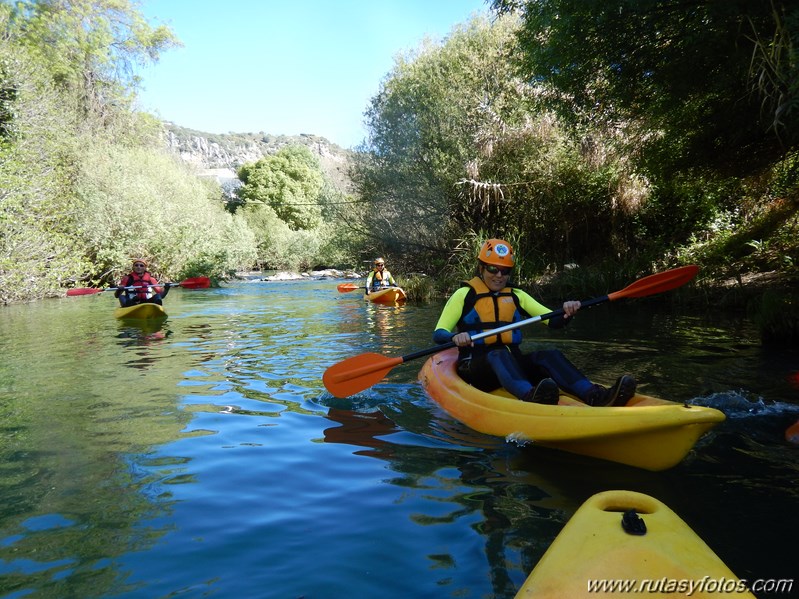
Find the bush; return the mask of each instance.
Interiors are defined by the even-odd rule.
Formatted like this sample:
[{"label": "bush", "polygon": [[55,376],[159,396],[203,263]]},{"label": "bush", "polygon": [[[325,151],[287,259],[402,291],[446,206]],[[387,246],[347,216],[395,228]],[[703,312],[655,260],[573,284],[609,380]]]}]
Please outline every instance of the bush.
[{"label": "bush", "polygon": [[799,296],[796,292],[790,293],[783,291],[766,291],[750,305],[751,317],[758,328],[762,339],[764,343],[783,345],[794,347],[799,343]]},{"label": "bush", "polygon": [[158,150],[142,148],[127,148],[100,144],[95,141],[85,153],[81,165],[81,175],[76,186],[80,209],[76,225],[77,232],[88,250],[93,266],[90,276],[113,280],[128,269],[131,258],[136,256],[151,259],[155,273],[162,278],[176,279],[194,275],[222,276],[233,271],[250,268],[255,261],[254,236],[242,217],[232,215],[224,210],[220,191],[210,184],[199,179],[184,165],[171,156]]}]

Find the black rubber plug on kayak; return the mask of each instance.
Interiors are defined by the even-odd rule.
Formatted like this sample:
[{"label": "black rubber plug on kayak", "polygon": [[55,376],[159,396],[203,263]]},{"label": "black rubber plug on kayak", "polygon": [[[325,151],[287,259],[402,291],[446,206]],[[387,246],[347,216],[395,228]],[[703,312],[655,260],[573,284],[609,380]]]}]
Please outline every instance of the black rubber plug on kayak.
[{"label": "black rubber plug on kayak", "polygon": [[647,531],[645,522],[642,518],[641,519],[633,508],[624,512],[621,523],[625,532],[632,535],[645,535]]}]

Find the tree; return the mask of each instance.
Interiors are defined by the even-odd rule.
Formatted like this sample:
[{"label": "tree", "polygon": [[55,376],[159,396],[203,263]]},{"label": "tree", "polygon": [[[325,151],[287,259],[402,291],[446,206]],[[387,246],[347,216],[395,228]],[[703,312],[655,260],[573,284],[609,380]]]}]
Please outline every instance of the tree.
[{"label": "tree", "polygon": [[627,175],[599,134],[587,141],[567,135],[555,116],[540,106],[541,87],[519,77],[516,60],[518,19],[503,17],[492,23],[479,18],[455,29],[440,46],[426,45],[414,54],[399,59],[367,112],[370,136],[352,176],[358,190],[370,207],[361,217],[364,231],[393,253],[414,254],[415,262],[444,266],[441,256],[464,253],[463,275],[472,269],[476,240],[498,236],[516,240],[517,254],[526,258],[519,270],[528,275],[554,265],[585,259],[598,253],[621,251],[627,248],[624,203],[617,200]]},{"label": "tree", "polygon": [[[71,111],[53,85],[44,67],[33,60],[26,49],[14,43],[10,36],[0,34],[0,304],[50,296],[59,288],[65,273],[82,272],[86,264],[70,234],[69,223],[76,212],[74,204],[64,197],[63,170],[71,162],[68,150],[60,144],[70,138]],[[7,31],[11,8],[0,2],[0,31]]]},{"label": "tree", "polygon": [[279,218],[293,230],[314,229],[321,221],[321,212],[320,199],[324,186],[324,177],[318,162],[307,147],[296,145],[284,147],[273,155],[262,159],[253,164],[241,166],[237,174],[243,185],[236,191],[242,202],[249,205],[248,210],[259,210],[258,204],[264,204],[274,211]]},{"label": "tree", "polygon": [[688,165],[718,165],[731,160],[738,166],[757,168],[782,151],[781,146],[799,142],[799,29],[799,6],[787,0],[729,0],[715,2],[656,0],[495,0],[493,4],[498,11],[519,11],[524,15],[519,40],[526,77],[542,86],[550,106],[557,107],[561,116],[573,123],[624,132],[629,152],[654,172],[665,172]]},{"label": "tree", "polygon": [[128,106],[139,81],[135,73],[136,67],[149,62],[156,62],[163,51],[181,44],[167,26],[151,27],[128,0],[20,0],[14,3],[7,22],[7,34],[19,45],[26,48],[34,60],[48,68],[54,83],[77,97],[85,114],[99,117],[101,125],[108,111]]},{"label": "tree", "polygon": [[224,212],[219,188],[198,180],[195,174],[166,153],[160,138],[161,125],[151,116],[133,110],[131,101],[135,92],[134,63],[157,58],[159,51],[175,41],[167,28],[150,29],[127,0],[30,0],[13,3],[0,0],[0,304],[63,294],[62,285],[79,281],[98,283],[114,278],[133,253],[151,256],[164,278],[199,275],[220,275],[251,266],[255,260],[255,239],[244,218]]},{"label": "tree", "polygon": [[396,250],[425,252],[436,255],[452,245],[452,236],[473,225],[472,214],[468,213],[470,180],[480,180],[480,165],[491,155],[496,140],[527,121],[530,102],[527,86],[517,77],[507,57],[513,50],[516,19],[506,18],[493,23],[478,18],[454,29],[444,43],[437,45],[428,41],[415,52],[397,58],[394,67],[371,102],[366,114],[369,137],[351,175],[358,191],[370,208],[362,214],[364,231],[384,246],[393,245]]}]

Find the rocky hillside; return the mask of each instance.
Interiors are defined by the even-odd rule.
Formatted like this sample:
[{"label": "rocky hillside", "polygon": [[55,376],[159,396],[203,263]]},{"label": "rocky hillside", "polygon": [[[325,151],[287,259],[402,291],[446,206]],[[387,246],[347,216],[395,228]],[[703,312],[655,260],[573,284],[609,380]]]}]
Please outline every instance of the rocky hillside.
[{"label": "rocky hillside", "polygon": [[349,191],[350,181],[346,173],[353,153],[319,136],[304,134],[296,136],[272,135],[261,133],[239,133],[219,134],[207,133],[181,127],[171,122],[164,122],[166,142],[169,149],[197,168],[201,176],[215,177],[226,188],[235,187],[237,179],[235,174],[237,169],[244,164],[254,162],[265,156],[271,155],[287,145],[304,145],[318,158],[321,166],[331,182],[342,191]]}]

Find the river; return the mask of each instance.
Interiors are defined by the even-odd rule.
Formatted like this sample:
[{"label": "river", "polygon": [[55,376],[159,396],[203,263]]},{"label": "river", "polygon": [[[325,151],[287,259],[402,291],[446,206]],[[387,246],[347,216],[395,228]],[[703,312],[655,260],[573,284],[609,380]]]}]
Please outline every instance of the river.
[{"label": "river", "polygon": [[582,502],[600,490],[625,489],[647,493],[669,505],[742,579],[797,578],[796,541],[799,536],[799,448],[783,441],[784,428],[799,418],[799,350],[764,348],[745,318],[686,313],[657,298],[616,302],[583,311],[563,332],[532,325],[526,335],[537,344],[555,344],[597,381],[610,381],[623,372],[635,373],[645,394],[719,408],[728,419],[704,437],[677,468],[656,473],[545,449],[521,446],[474,432],[451,418],[426,396],[416,379],[422,359],[397,366],[381,383],[348,399],[333,398],[320,380],[327,366],[365,351],[396,357],[428,347],[442,303],[395,307],[366,304],[358,293],[338,294],[335,280],[305,280],[290,282],[242,281],[207,290],[172,289],[165,303],[170,317],[154,326],[136,326],[113,319],[114,298],[108,293],[4,307],[0,316],[0,596],[37,598],[92,597],[339,598],[512,598],[557,533]]}]

